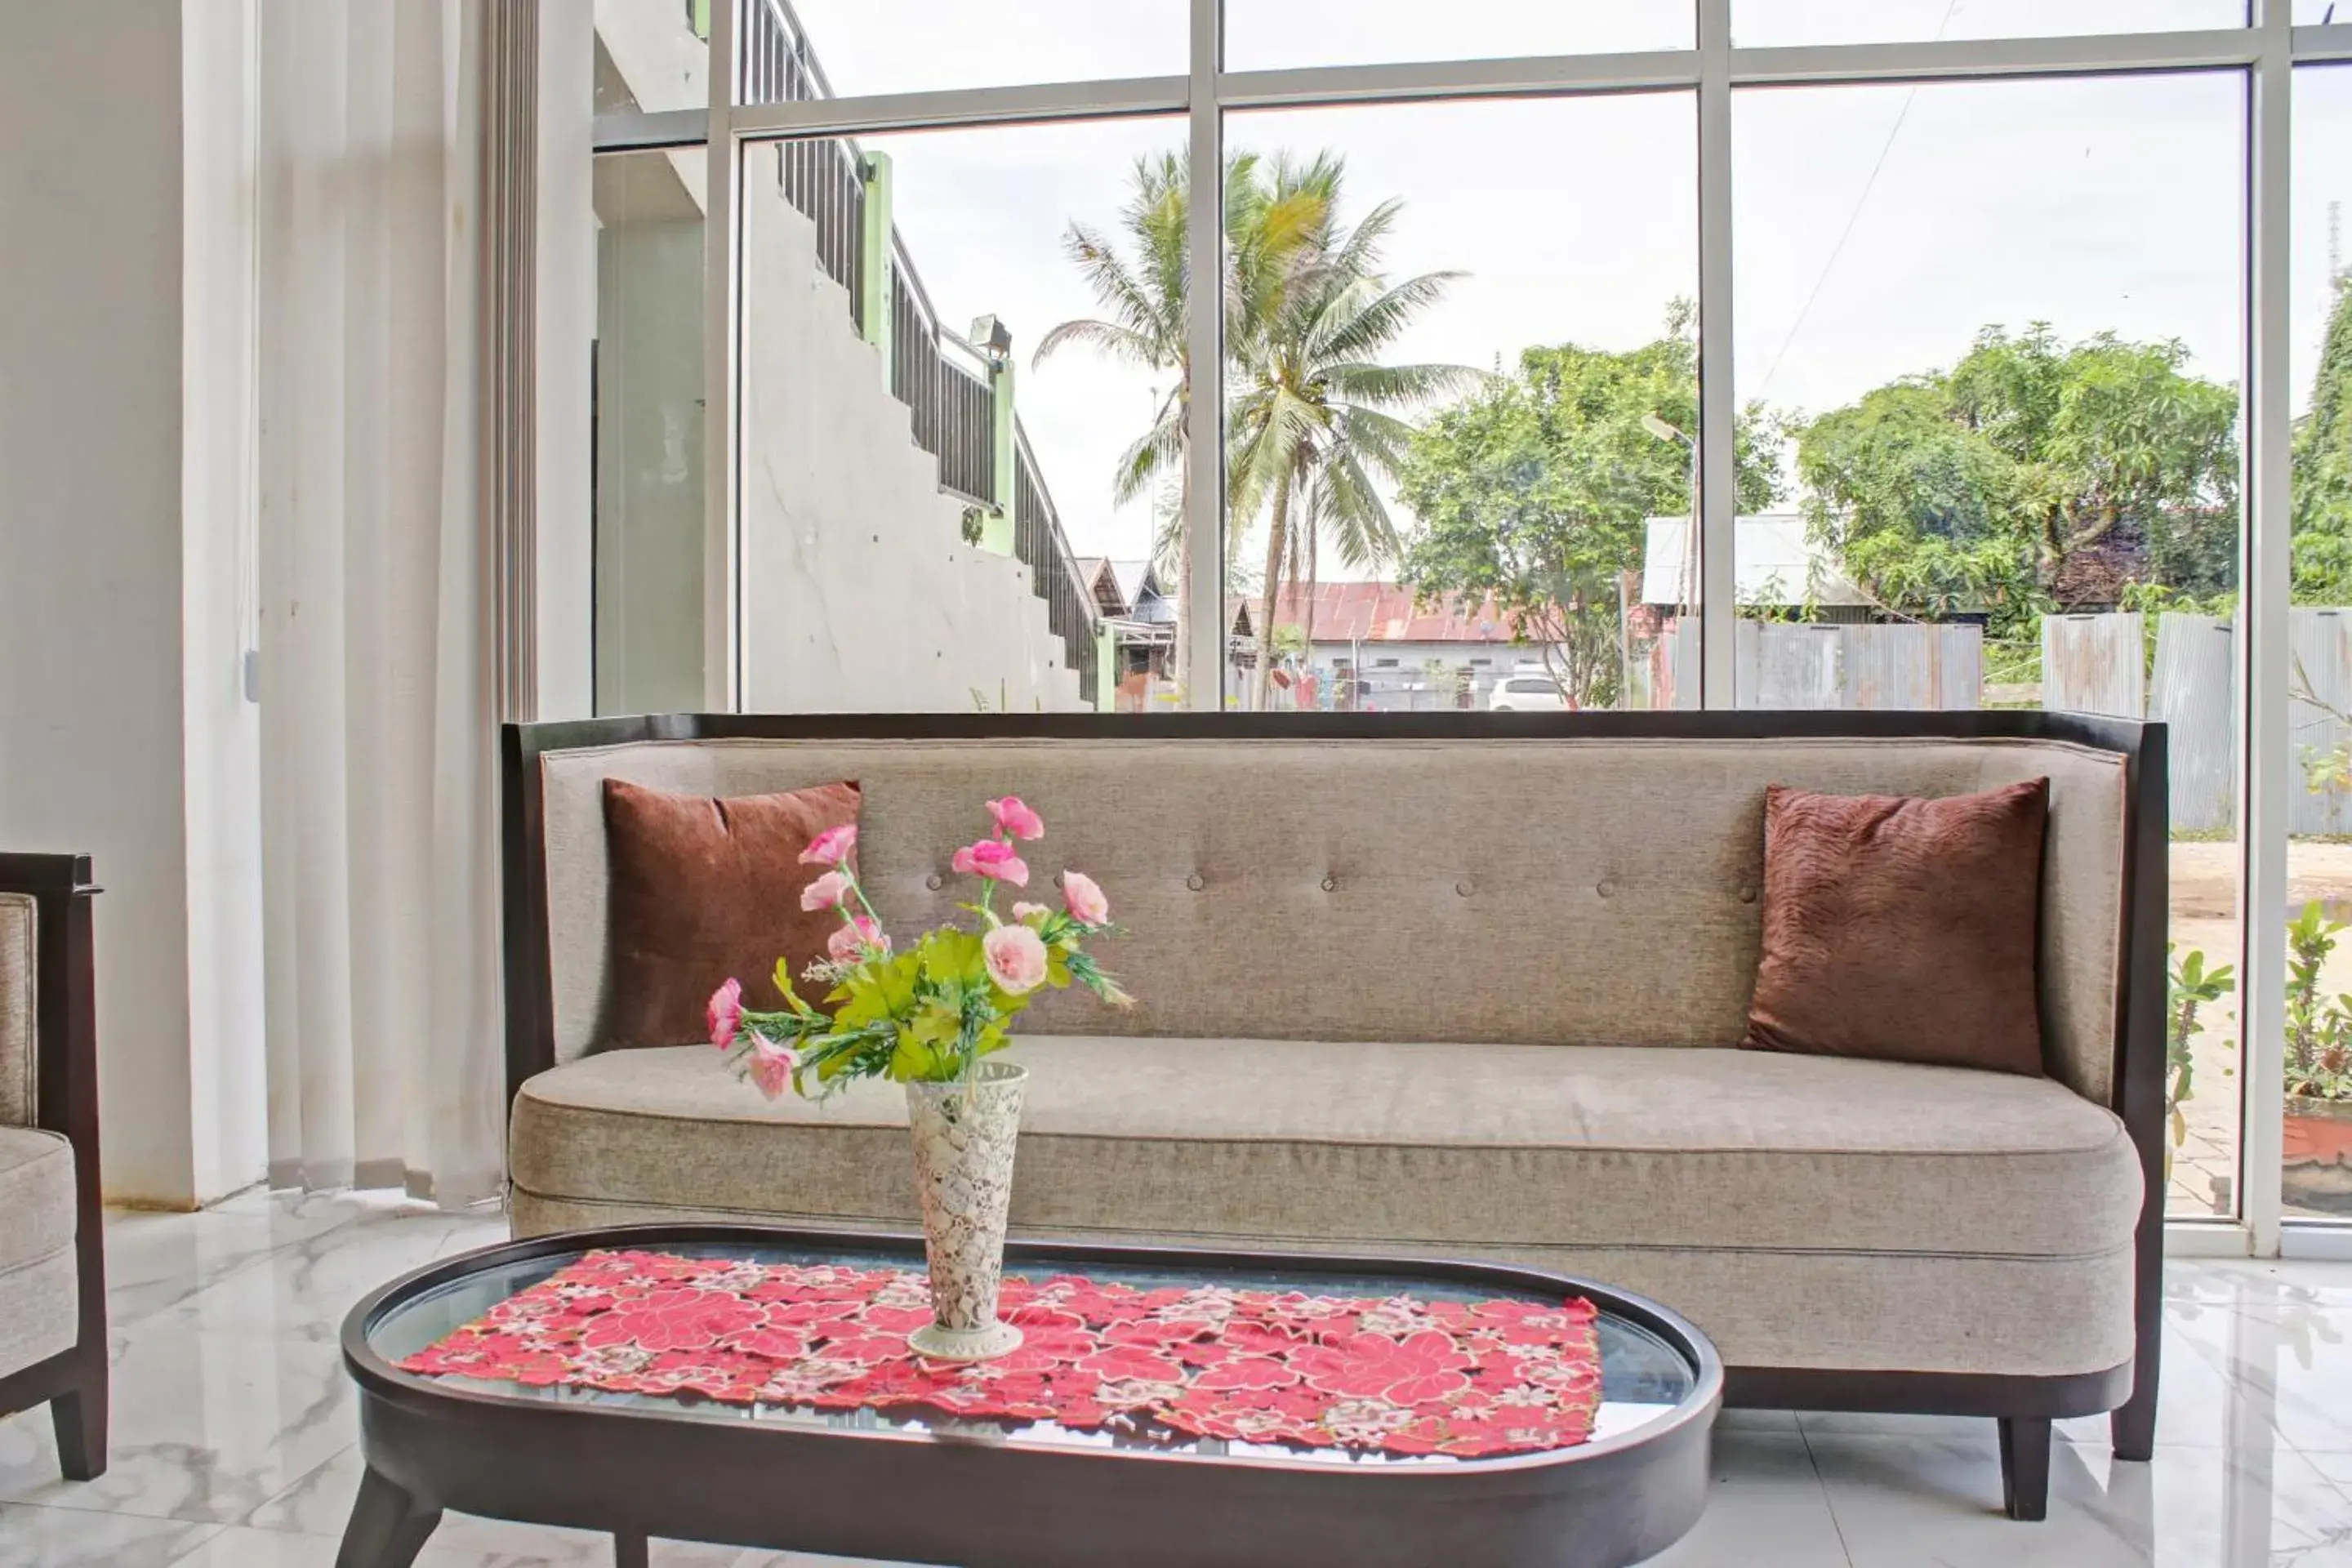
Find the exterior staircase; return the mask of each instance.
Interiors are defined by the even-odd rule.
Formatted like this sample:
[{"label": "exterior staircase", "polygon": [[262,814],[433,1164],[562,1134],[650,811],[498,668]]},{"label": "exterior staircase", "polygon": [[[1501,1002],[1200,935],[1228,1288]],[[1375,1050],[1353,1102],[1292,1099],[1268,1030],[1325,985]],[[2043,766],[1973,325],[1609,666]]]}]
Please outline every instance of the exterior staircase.
[{"label": "exterior staircase", "polygon": [[[747,147],[742,197],[740,565],[745,705],[765,711],[1066,711],[1096,705],[1097,615],[1017,425],[1010,474],[987,431],[997,411],[989,382],[950,356],[971,351],[939,322],[888,224],[887,198],[868,211],[855,143],[827,140]],[[695,8],[646,0],[596,0],[599,93],[656,113],[700,102],[709,49],[695,34]],[[759,100],[830,96],[823,74],[788,7],[745,0],[748,96]],[[701,553],[699,510],[667,497],[630,515],[634,560]],[[678,213],[705,211],[700,149],[664,155]],[[662,405],[672,426],[700,395],[679,384],[650,397],[610,399],[613,418]],[[988,548],[971,541],[970,520],[1015,497],[1018,527],[987,530]],[[644,608],[616,606],[610,624],[646,625]],[[877,226],[883,241],[881,265],[863,270]],[[701,640],[696,631],[677,640],[689,658]],[[889,331],[869,331],[875,310],[887,315]],[[699,291],[699,278],[680,275],[675,287]],[[657,664],[687,663],[675,649]]]}]

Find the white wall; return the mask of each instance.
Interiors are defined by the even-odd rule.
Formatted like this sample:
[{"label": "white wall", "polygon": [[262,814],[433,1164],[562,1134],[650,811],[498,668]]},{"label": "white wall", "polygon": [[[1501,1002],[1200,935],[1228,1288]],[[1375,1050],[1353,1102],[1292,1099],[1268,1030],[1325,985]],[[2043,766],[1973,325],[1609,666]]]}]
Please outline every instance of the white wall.
[{"label": "white wall", "polygon": [[0,98],[17,149],[0,163],[0,842],[19,849],[89,850],[105,891],[97,901],[100,1096],[106,1187],[111,1195],[182,1205],[196,1197],[190,1101],[187,818],[183,808],[182,69],[179,9],[145,0],[87,0],[72,5],[0,5]]},{"label": "white wall", "polygon": [[247,654],[257,645],[257,453],[252,420],[257,387],[255,0],[186,0],[184,15],[184,697],[188,918],[190,1122],[194,1196],[208,1200],[261,1179],[266,1163],[266,1068],[261,933],[261,839],[258,810],[260,712],[246,688]]}]

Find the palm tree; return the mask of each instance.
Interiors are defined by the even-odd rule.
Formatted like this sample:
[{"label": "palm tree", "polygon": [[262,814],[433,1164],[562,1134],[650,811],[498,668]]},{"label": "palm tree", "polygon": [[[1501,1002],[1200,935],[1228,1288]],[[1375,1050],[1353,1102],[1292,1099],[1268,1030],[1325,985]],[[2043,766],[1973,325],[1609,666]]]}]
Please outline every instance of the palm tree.
[{"label": "palm tree", "polygon": [[[1118,222],[1127,250],[1091,226],[1073,221],[1065,234],[1065,251],[1086,277],[1106,315],[1060,322],[1042,338],[1032,363],[1040,363],[1066,345],[1081,344],[1151,372],[1175,372],[1173,385],[1155,408],[1150,426],[1118,458],[1113,497],[1121,505],[1174,479],[1176,501],[1154,554],[1178,562],[1178,615],[1174,662],[1180,683],[1186,667],[1191,574],[1184,567],[1192,468],[1188,423],[1192,385],[1186,300],[1190,197],[1189,158],[1177,153],[1138,160],[1132,173],[1132,194]],[[1268,280],[1323,220],[1312,196],[1301,195],[1286,207],[1271,201],[1253,153],[1230,156],[1224,168],[1225,276],[1222,281],[1227,342],[1239,342],[1259,330],[1256,314],[1267,298]]]},{"label": "palm tree", "polygon": [[1377,487],[1398,477],[1413,428],[1398,414],[1475,383],[1481,374],[1464,365],[1382,363],[1380,357],[1460,273],[1436,271],[1389,285],[1379,272],[1381,250],[1402,204],[1384,201],[1349,229],[1337,216],[1345,165],[1328,153],[1302,166],[1278,157],[1270,178],[1269,207],[1311,204],[1322,214],[1314,232],[1266,263],[1255,331],[1233,340],[1241,385],[1229,421],[1231,510],[1244,519],[1266,506],[1268,532],[1258,637],[1257,707],[1265,707],[1271,689],[1275,613],[1284,579],[1297,586],[1304,556],[1308,645],[1320,540],[1328,531],[1343,561],[1355,569],[1394,557],[1399,531]]}]

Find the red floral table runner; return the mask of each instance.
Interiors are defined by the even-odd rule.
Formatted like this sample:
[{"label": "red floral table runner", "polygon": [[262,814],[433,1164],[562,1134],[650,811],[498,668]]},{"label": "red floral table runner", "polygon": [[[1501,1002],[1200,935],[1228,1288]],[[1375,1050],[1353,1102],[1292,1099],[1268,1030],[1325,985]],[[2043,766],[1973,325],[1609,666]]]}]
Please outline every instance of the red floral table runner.
[{"label": "red floral table runner", "polygon": [[1589,1439],[1601,1393],[1595,1308],[1588,1301],[1355,1300],[1206,1285],[1148,1289],[1075,1277],[1004,1280],[1002,1314],[1024,1331],[1024,1344],[1008,1357],[972,1365],[929,1361],[909,1352],[904,1336],[930,1319],[928,1280],[919,1273],[596,1250],[400,1363],[413,1373],[830,1410],[923,1408],[959,1417],[1053,1422],[1076,1430],[1160,1425],[1189,1436],[1401,1454],[1471,1458],[1571,1447]]}]

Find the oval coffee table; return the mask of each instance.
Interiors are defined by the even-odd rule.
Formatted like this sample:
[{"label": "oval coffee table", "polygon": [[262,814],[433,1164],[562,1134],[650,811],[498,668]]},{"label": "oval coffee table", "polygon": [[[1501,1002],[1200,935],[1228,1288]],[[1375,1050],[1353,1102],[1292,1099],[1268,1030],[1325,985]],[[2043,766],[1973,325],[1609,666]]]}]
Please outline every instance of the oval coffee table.
[{"label": "oval coffee table", "polygon": [[1571,1448],[1472,1460],[1221,1442],[1166,1432],[1150,1438],[909,1410],[833,1412],[408,1373],[396,1363],[595,1249],[637,1249],[770,1262],[921,1269],[919,1238],[679,1223],[580,1231],[493,1247],[430,1265],[378,1289],[352,1310],[341,1334],[346,1366],[358,1385],[365,1473],[343,1540],[338,1568],[407,1568],[446,1510],[614,1533],[620,1568],[644,1564],[649,1537],[966,1568],[1290,1568],[1321,1562],[1371,1568],[1615,1568],[1651,1557],[1687,1532],[1704,1507],[1723,1372],[1715,1350],[1690,1323],[1644,1300],[1568,1277],[1475,1264],[1018,1243],[1008,1249],[1008,1274],[1074,1274],[1144,1288],[1192,1284],[1443,1300],[1589,1299],[1598,1307],[1602,1397],[1591,1442]]}]

